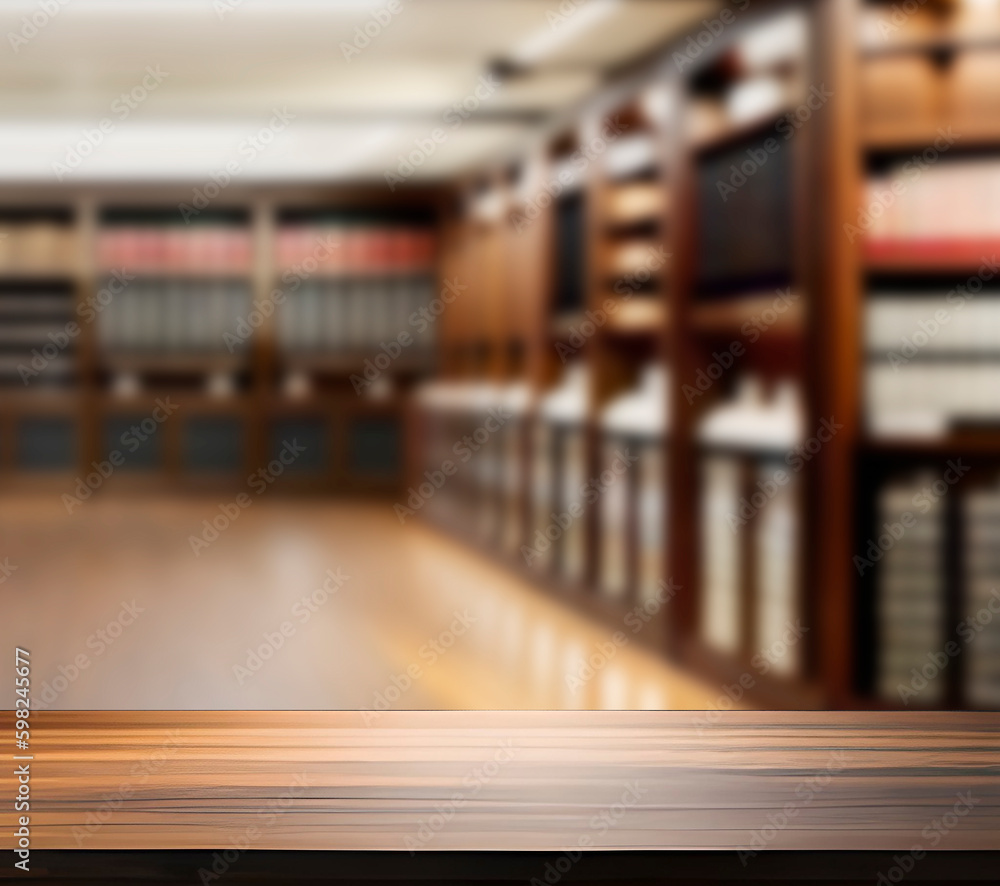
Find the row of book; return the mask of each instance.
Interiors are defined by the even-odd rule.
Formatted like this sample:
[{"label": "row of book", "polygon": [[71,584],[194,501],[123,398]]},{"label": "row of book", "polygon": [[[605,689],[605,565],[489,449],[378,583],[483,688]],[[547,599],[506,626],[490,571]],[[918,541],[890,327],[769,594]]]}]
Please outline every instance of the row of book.
[{"label": "row of book", "polygon": [[876,436],[942,436],[960,424],[993,425],[1000,423],[1000,406],[996,404],[995,391],[1000,379],[1000,300],[995,289],[965,285],[944,293],[936,292],[874,291],[867,299],[865,309],[865,342],[868,358],[865,374],[865,400],[869,431]]},{"label": "row of book", "polygon": [[[420,386],[416,399],[420,416],[420,473],[408,490],[407,507],[432,519],[470,534],[478,541],[513,557],[517,556],[526,531],[521,490],[524,476],[523,441],[526,432],[525,415],[529,402],[528,390],[526,385],[501,386],[484,383],[437,381]],[[491,410],[501,409],[508,417],[499,427],[495,421],[486,426]]]},{"label": "row of book", "polygon": [[884,358],[870,361],[866,369],[866,387],[865,396],[867,420],[870,432],[875,436],[918,436],[941,437],[963,425],[1000,426],[1000,402],[996,396],[1000,386],[1000,356],[972,357],[944,357],[934,360],[889,361]]},{"label": "row of book", "polygon": [[625,458],[635,458],[635,463],[615,481],[602,486],[601,510],[600,587],[607,596],[620,600],[626,599],[632,587],[640,602],[648,602],[659,594],[667,574],[664,552],[667,546],[667,468],[669,393],[669,374],[662,365],[652,364],[644,369],[636,385],[611,400],[601,412],[602,449],[600,461],[605,478],[613,477]]},{"label": "row of book", "polygon": [[[391,351],[400,343],[400,353],[425,352],[435,344],[438,316],[431,307],[435,290],[433,279],[425,277],[308,281],[274,308],[279,346],[290,352],[356,353],[385,346]],[[259,325],[253,322],[250,285],[245,281],[211,278],[201,279],[141,279],[132,281],[104,304],[93,304],[98,342],[105,352],[232,352],[245,346]],[[32,348],[55,348],[63,357],[72,350],[55,341],[75,343],[79,332],[65,333],[72,320],[81,328],[87,317],[77,317],[71,292],[0,292],[0,346],[5,354],[29,354]]]},{"label": "row of book", "polygon": [[[877,694],[894,705],[939,705],[948,702],[949,683],[960,673],[962,704],[994,710],[1000,702],[1000,546],[997,541],[1000,524],[1000,480],[951,493],[961,496],[959,527],[950,531],[946,513],[946,497],[928,494],[941,479],[940,472],[927,468],[888,480],[878,493],[875,511],[882,536],[873,542],[882,552],[876,566],[875,599],[875,685]],[[951,531],[957,531],[962,577],[958,591],[957,614],[952,614],[947,562]]]},{"label": "row of book", "polygon": [[241,334],[238,328],[241,320],[245,322],[251,307],[249,283],[233,280],[139,279],[131,282],[97,313],[97,335],[99,343],[105,352],[231,352],[244,345],[253,329],[248,326],[248,334]]},{"label": "row of book", "polygon": [[1000,294],[996,289],[972,291],[966,288],[945,294],[925,294],[880,291],[871,293],[866,300],[866,347],[872,358],[881,355],[886,361],[908,363],[911,359],[946,354],[961,354],[1000,355]]},{"label": "row of book", "polygon": [[[858,222],[871,241],[900,241],[946,240],[983,242],[1000,240],[1000,161],[993,159],[938,160],[935,164],[905,159],[884,173],[869,179]],[[984,258],[978,256],[972,271]]]},{"label": "row of book", "polygon": [[926,496],[920,499],[921,491],[939,479],[932,470],[892,481],[880,490],[877,501],[878,527],[902,527],[912,521],[914,525],[896,531],[899,537],[887,536],[879,546],[886,549],[878,563],[875,621],[877,644],[875,687],[880,696],[896,705],[916,703],[934,705],[943,701],[947,688],[946,677],[942,674],[931,680],[920,673],[931,654],[941,651],[947,639],[945,635],[945,564],[944,559],[945,499]]},{"label": "row of book", "polygon": [[[611,402],[602,416],[601,471],[590,471],[586,435],[579,405],[588,380],[582,366],[570,369],[562,383],[538,401],[536,418],[530,425],[525,422],[530,396],[526,386],[438,382],[423,387],[418,398],[424,431],[421,442],[424,488],[415,485],[416,503],[432,517],[476,535],[478,540],[546,575],[575,586],[587,581],[590,551],[597,550],[596,584],[604,597],[623,603],[651,601],[661,593],[665,576],[666,489],[665,462],[665,378],[659,369],[648,371],[638,386]],[[490,427],[489,417],[498,408],[509,417],[501,427]],[[459,465],[454,475],[442,479],[440,471],[448,461]],[[588,527],[595,517],[600,537],[592,541]]]},{"label": "row of book", "polygon": [[[420,226],[384,225],[284,225],[277,231],[274,257],[279,272],[291,271],[305,277],[319,273],[333,275],[382,275],[419,273],[433,270],[436,254],[436,240],[432,229]],[[230,224],[162,225],[117,223],[103,226],[97,237],[97,265],[102,272],[117,269],[140,273],[248,274],[253,262],[253,241],[250,227]],[[79,240],[73,226],[47,221],[0,223],[0,273],[57,273],[74,268]]]},{"label": "row of book", "polygon": [[436,251],[436,240],[432,229],[418,226],[384,225],[310,224],[290,225],[279,228],[276,237],[276,263],[280,271],[290,270],[307,274],[319,272],[330,275],[369,275],[410,274],[433,270]]},{"label": "row of book", "polygon": [[105,227],[99,232],[97,246],[98,267],[103,271],[118,269],[134,273],[248,274],[252,265],[252,238],[249,228],[235,225],[205,224],[198,226],[122,224]]},{"label": "row of book", "polygon": [[[800,670],[804,649],[788,643],[785,635],[789,625],[802,615],[798,603],[800,589],[799,572],[802,535],[800,502],[802,479],[794,474],[781,484],[774,479],[781,472],[789,474],[786,462],[748,453],[741,456],[733,454],[706,454],[701,462],[700,527],[701,606],[699,614],[700,634],[706,645],[732,657],[744,656],[747,636],[752,647],[751,654],[777,652],[768,663],[775,674],[794,675]],[[755,610],[747,611],[748,585],[754,589]],[[753,559],[754,569],[749,570],[748,556]]]},{"label": "row of book", "polygon": [[970,704],[992,710],[1000,709],[1000,543],[1000,477],[993,484],[966,493],[963,500],[964,535],[963,556],[965,567],[965,595],[963,616],[971,631],[965,635],[973,638],[968,644],[965,693]]},{"label": "row of book", "polygon": [[46,289],[9,287],[0,292],[0,383],[24,385],[26,381],[40,383],[55,383],[66,379],[74,372],[77,340],[73,324],[76,317],[72,292],[67,288]]},{"label": "row of book", "polygon": [[75,262],[78,241],[75,232],[70,226],[46,221],[16,223],[0,223],[0,272],[10,275],[25,274],[38,275],[49,274],[54,276],[69,273]]},{"label": "row of book", "polygon": [[[748,637],[753,653],[781,649],[781,653],[767,659],[775,674],[793,675],[800,670],[804,651],[800,644],[789,644],[785,638],[790,623],[800,616],[800,560],[803,528],[801,522],[804,461],[795,459],[795,447],[803,441],[804,416],[800,389],[786,381],[769,393],[761,380],[751,375],[740,378],[733,395],[708,408],[699,419],[695,434],[704,451],[700,467],[700,553],[701,591],[700,634],[707,645],[730,656],[744,655]],[[747,611],[745,600],[754,598],[754,611]]]},{"label": "row of book", "polygon": [[436,291],[433,278],[425,276],[365,277],[306,281],[280,305],[276,313],[278,344],[288,352],[319,351],[330,353],[368,351],[385,347],[394,354],[400,345],[400,355],[431,349],[437,339],[438,317],[430,308]]}]

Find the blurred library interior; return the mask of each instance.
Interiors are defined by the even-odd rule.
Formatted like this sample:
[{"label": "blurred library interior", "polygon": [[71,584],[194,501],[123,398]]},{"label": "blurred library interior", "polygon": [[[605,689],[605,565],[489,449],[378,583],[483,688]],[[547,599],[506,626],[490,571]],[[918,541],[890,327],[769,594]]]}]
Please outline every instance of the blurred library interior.
[{"label": "blurred library interior", "polygon": [[6,639],[34,655],[37,705],[52,708],[645,708],[1000,709],[1000,0],[391,0],[17,3],[0,11],[8,51],[0,52],[0,539]]}]

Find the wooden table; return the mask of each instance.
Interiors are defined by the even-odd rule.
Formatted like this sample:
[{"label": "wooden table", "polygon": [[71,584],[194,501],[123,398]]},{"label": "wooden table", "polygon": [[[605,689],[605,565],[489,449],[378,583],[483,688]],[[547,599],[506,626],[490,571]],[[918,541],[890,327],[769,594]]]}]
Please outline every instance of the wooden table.
[{"label": "wooden table", "polygon": [[[134,882],[154,877],[169,882],[200,882],[195,872],[219,868],[232,882],[476,882],[548,884],[543,872],[566,865],[566,882],[872,882],[900,871],[919,883],[1000,882],[1000,840],[1000,714],[858,713],[688,713],[390,712],[379,715],[331,712],[43,712],[32,716],[31,829],[38,882]],[[0,793],[12,798],[15,785],[8,766],[0,776]],[[10,803],[0,816],[5,842],[15,826]],[[334,855],[296,850],[357,850]]]},{"label": "wooden table", "polygon": [[[32,830],[35,849],[205,849],[244,842],[254,849],[476,850],[655,849],[774,850],[899,850],[918,844],[946,850],[1000,850],[1000,714],[915,713],[740,713],[630,712],[618,713],[390,712],[379,715],[333,712],[44,712],[32,715]],[[10,767],[3,769],[0,793],[12,798],[15,788]],[[12,803],[1,810],[4,833],[13,822]],[[947,814],[955,826],[933,825]],[[13,734],[8,713],[1,734]]]}]

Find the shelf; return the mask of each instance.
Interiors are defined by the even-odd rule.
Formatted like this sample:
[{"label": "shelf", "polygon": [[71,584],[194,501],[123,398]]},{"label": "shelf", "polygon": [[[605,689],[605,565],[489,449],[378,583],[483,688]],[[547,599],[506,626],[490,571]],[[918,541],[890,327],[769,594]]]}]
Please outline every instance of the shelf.
[{"label": "shelf", "polygon": [[993,430],[972,431],[963,429],[941,437],[867,437],[862,440],[861,447],[865,451],[890,454],[898,453],[906,454],[946,455],[966,452],[987,455],[993,454],[1000,458],[1000,428]]},{"label": "shelf", "polygon": [[617,310],[609,315],[607,330],[609,334],[624,337],[648,337],[660,335],[667,326],[668,310],[661,297],[644,297],[637,295],[627,300],[619,300]]},{"label": "shelf", "polygon": [[914,123],[910,125],[868,125],[862,127],[861,143],[865,150],[875,153],[921,153],[934,143],[940,136],[939,130],[951,130],[961,134],[961,138],[950,145],[947,152],[954,153],[995,149],[1000,149],[1000,122],[989,118],[980,118],[975,120],[944,119]]},{"label": "shelf", "polygon": [[203,390],[193,389],[165,389],[158,387],[144,387],[134,392],[127,393],[118,393],[108,390],[99,390],[96,394],[96,402],[104,416],[117,415],[137,410],[148,411],[160,400],[167,399],[178,406],[184,415],[199,414],[203,411],[213,415],[227,416],[247,414],[253,405],[252,395],[248,391],[237,390],[225,396],[214,395]]},{"label": "shelf", "polygon": [[149,266],[145,267],[133,265],[123,267],[98,269],[96,273],[99,280],[117,273],[125,273],[139,280],[156,280],[180,282],[221,281],[248,282],[252,276],[252,270],[248,268],[185,268]]},{"label": "shelf", "polygon": [[82,410],[81,389],[80,385],[68,385],[57,387],[25,386],[18,382],[17,386],[0,385],[0,405],[9,410],[15,410],[20,414],[74,414]]},{"label": "shelf", "polygon": [[662,221],[663,215],[669,204],[669,197],[662,182],[651,182],[623,184],[611,181],[606,185],[608,192],[605,198],[604,216],[606,230],[614,234],[634,229],[658,226]]},{"label": "shelf", "polygon": [[[301,354],[289,355],[279,354],[277,358],[282,368],[289,371],[301,371],[310,373],[347,376],[364,373],[366,360],[370,361],[383,351],[375,349],[342,354]],[[424,355],[417,352],[411,355],[402,355],[391,362],[386,369],[380,372],[380,377],[385,376],[390,377],[394,374],[428,371],[434,368],[435,363],[433,354]]]},{"label": "shelf", "polygon": [[0,285],[9,285],[23,282],[38,283],[48,283],[62,286],[73,283],[78,278],[79,274],[77,269],[70,267],[19,268],[7,266],[8,267],[0,267]]},{"label": "shelf", "polygon": [[104,353],[99,356],[98,361],[103,368],[118,372],[158,372],[183,374],[229,372],[238,371],[246,367],[247,361],[246,354],[191,353],[111,354]]},{"label": "shelf", "polygon": [[777,335],[785,337],[796,337],[804,334],[805,322],[805,311],[801,298],[788,303],[784,312],[778,313],[775,309],[775,303],[779,298],[778,294],[770,293],[766,295],[751,295],[694,303],[690,310],[690,326],[695,333],[706,335],[740,335],[745,325],[759,318],[763,324],[765,312],[774,312],[775,321],[768,324],[762,335]]},{"label": "shelf", "polygon": [[364,269],[319,269],[310,273],[305,273],[302,268],[288,267],[275,272],[275,281],[278,286],[286,283],[284,276],[291,275],[302,281],[337,282],[351,282],[359,280],[405,281],[415,278],[427,278],[435,273],[435,268],[422,266],[410,268],[389,267]]},{"label": "shelf", "polygon": [[897,55],[916,54],[938,54],[982,50],[1000,50],[1000,35],[989,35],[981,37],[963,36],[946,36],[924,39],[862,44],[861,53],[864,58],[873,58]]}]

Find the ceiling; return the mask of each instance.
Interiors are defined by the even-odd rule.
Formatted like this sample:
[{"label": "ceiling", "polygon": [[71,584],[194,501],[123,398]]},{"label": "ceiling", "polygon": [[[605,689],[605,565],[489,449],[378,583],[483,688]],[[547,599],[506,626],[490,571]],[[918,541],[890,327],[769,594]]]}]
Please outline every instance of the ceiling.
[{"label": "ceiling", "polygon": [[[0,7],[0,31],[8,45],[0,48],[0,179],[56,181],[205,179],[235,161],[241,177],[253,180],[380,179],[423,139],[425,161],[413,172],[412,181],[447,177],[524,141],[545,118],[581,101],[611,69],[642,56],[714,9],[714,0],[212,0],[68,0],[33,31],[23,18],[39,14],[38,1],[7,0]],[[130,108],[119,97],[143,85],[156,85]],[[467,119],[445,112],[463,99],[478,107]],[[517,76],[482,80],[499,62],[517,70]],[[276,109],[286,111],[291,120],[261,137]],[[268,140],[259,150],[246,147],[256,135]],[[436,127],[445,135],[439,143],[426,142]],[[373,36],[355,41],[358,28]],[[146,73],[160,70],[159,83]]]}]

